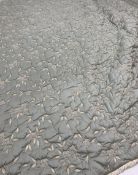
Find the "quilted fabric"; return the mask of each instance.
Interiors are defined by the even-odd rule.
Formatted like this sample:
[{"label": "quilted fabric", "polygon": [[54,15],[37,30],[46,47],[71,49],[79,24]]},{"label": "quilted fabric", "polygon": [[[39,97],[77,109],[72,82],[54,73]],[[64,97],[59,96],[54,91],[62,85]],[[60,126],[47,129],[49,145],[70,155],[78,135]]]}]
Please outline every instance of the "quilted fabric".
[{"label": "quilted fabric", "polygon": [[106,175],[128,162],[138,158],[138,8],[138,4],[136,0],[129,1],[115,0],[1,0],[0,3],[0,175],[102,175]]}]

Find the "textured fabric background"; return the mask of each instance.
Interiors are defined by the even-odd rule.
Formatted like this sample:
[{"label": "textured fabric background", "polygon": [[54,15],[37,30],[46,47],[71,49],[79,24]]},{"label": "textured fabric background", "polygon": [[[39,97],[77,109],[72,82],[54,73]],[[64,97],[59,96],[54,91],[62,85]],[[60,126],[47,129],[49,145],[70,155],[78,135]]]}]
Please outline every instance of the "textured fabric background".
[{"label": "textured fabric background", "polygon": [[4,0],[0,2],[0,175],[94,175],[106,175],[132,160],[138,159],[138,37],[138,9],[136,3],[118,0],[8,0]]}]

